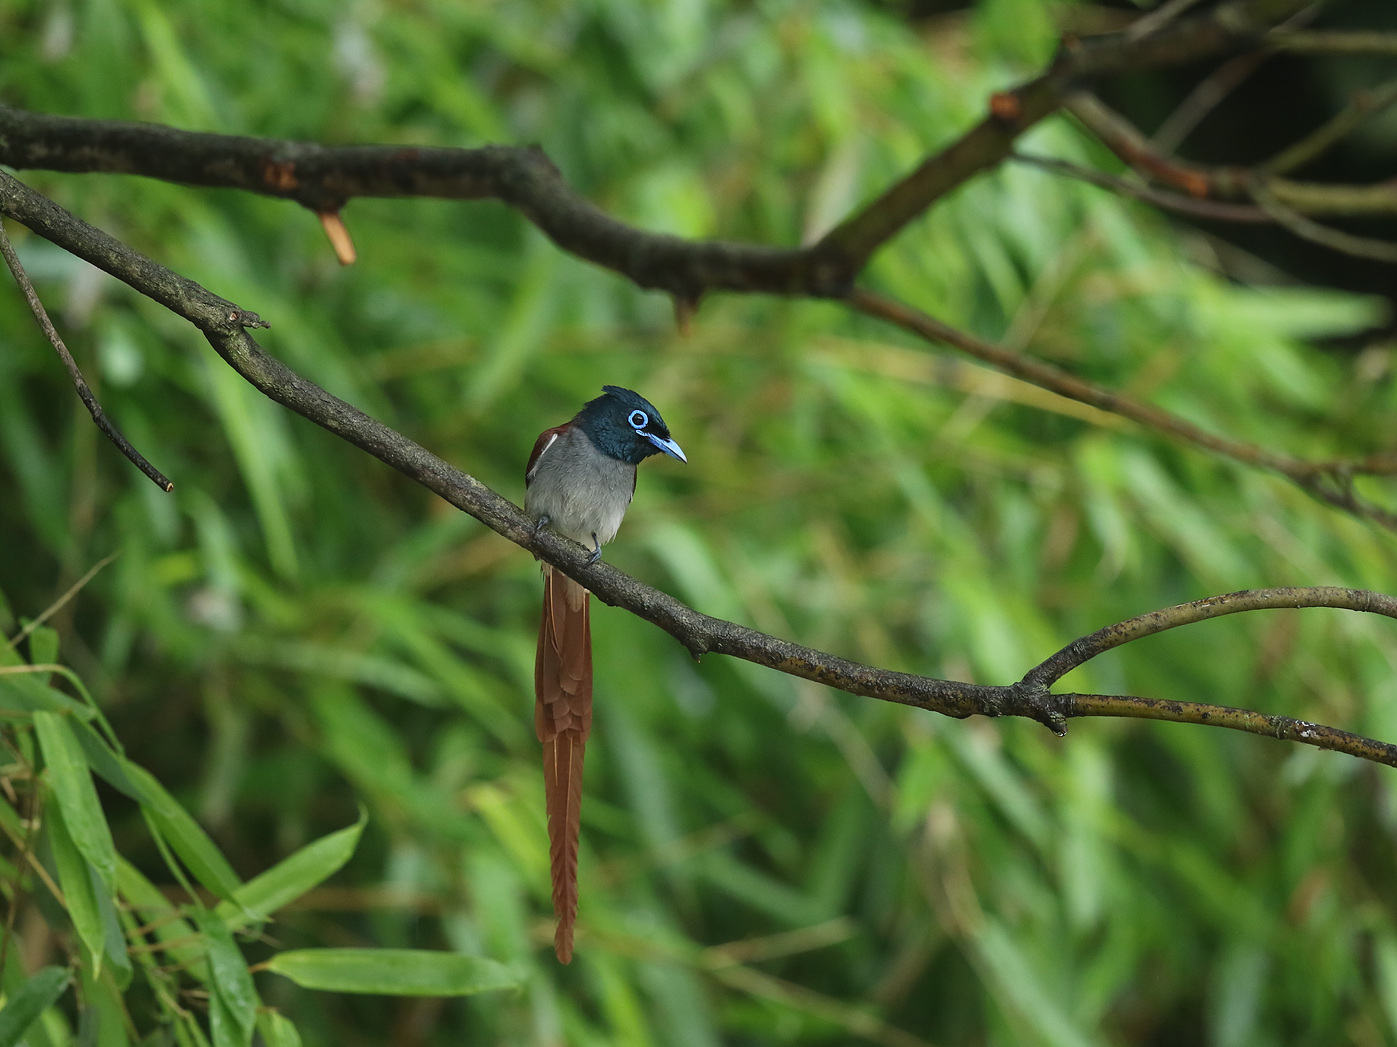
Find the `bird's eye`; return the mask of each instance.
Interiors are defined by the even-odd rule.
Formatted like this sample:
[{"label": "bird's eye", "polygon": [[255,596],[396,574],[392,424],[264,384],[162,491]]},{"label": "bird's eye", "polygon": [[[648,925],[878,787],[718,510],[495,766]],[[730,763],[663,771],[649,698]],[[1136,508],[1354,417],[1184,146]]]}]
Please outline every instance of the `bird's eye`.
[{"label": "bird's eye", "polygon": [[631,412],[628,418],[629,424],[637,431],[643,430],[649,423],[649,418],[645,412],[637,409]]}]

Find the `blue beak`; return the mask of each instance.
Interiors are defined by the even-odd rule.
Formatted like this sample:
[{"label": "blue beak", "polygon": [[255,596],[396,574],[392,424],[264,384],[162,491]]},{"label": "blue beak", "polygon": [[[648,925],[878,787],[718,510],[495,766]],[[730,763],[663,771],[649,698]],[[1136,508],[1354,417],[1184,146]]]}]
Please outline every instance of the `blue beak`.
[{"label": "blue beak", "polygon": [[679,445],[671,439],[663,439],[652,433],[642,431],[640,434],[650,441],[655,447],[667,454],[687,464],[687,459]]}]

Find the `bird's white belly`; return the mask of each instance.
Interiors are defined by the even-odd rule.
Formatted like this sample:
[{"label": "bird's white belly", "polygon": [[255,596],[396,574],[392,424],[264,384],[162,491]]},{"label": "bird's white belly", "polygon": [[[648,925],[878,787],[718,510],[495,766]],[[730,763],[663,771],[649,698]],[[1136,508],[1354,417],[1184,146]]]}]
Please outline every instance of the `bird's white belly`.
[{"label": "bird's white belly", "polygon": [[635,483],[635,465],[599,454],[584,434],[573,432],[570,439],[562,436],[543,451],[533,481],[526,490],[525,511],[535,519],[546,516],[554,530],[586,546],[605,544],[615,537],[633,495]]}]

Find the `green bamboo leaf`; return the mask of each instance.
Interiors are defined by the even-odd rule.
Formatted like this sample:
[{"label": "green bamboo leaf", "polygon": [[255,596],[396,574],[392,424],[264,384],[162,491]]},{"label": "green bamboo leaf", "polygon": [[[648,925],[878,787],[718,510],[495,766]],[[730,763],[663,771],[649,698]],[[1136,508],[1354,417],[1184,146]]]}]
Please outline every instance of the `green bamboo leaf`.
[{"label": "green bamboo leaf", "polygon": [[48,809],[46,819],[47,834],[68,914],[81,941],[87,950],[94,975],[99,974],[105,950],[106,932],[97,895],[94,872],[79,850],[66,824],[60,805],[56,804]]},{"label": "green bamboo leaf", "polygon": [[57,662],[59,649],[59,633],[54,629],[47,626],[35,626],[30,632],[28,641],[29,659],[32,664],[48,664]]},{"label": "green bamboo leaf", "polygon": [[126,774],[123,758],[113,750],[95,729],[85,722],[71,721],[70,729],[79,742],[90,769],[113,787],[138,803],[142,797],[139,789]]},{"label": "green bamboo leaf", "polygon": [[234,1012],[225,999],[218,991],[218,982],[215,981],[209,1003],[209,1025],[213,1047],[249,1047],[251,1040],[251,1028],[245,1033],[239,1024]]},{"label": "green bamboo leaf", "polygon": [[109,826],[97,795],[81,745],[62,716],[49,711],[35,711],[33,720],[49,774],[50,782],[67,827],[80,853],[100,876],[109,896],[115,893],[116,870],[116,852]]},{"label": "green bamboo leaf", "polygon": [[[245,960],[229,929],[216,914],[207,909],[194,914],[197,924],[206,937],[207,955],[212,976],[211,984],[216,1000],[223,1005],[225,1017],[232,1022],[236,1030],[236,1037],[225,1042],[245,1045],[250,1043],[259,999]],[[215,1028],[215,1044],[221,1041]]]},{"label": "green bamboo leaf", "polygon": [[81,1033],[76,1040],[85,1047],[89,1044],[99,1047],[129,1047],[131,1040],[128,1034],[128,1019],[121,995],[111,980],[83,968],[78,971],[77,995],[82,1005]]},{"label": "green bamboo leaf", "polygon": [[31,1025],[62,996],[72,981],[73,971],[67,967],[47,966],[28,978],[17,992],[13,993],[0,1011],[0,1047],[12,1047],[19,1042]]},{"label": "green bamboo leaf", "polygon": [[201,884],[223,900],[232,901],[241,882],[221,852],[193,818],[147,770],[128,760],[121,759],[120,763],[126,776],[138,793],[139,799],[148,816]]},{"label": "green bamboo leaf", "polygon": [[294,1024],[277,1010],[262,1010],[257,1017],[257,1029],[267,1047],[301,1047],[302,1043],[299,1033]]},{"label": "green bamboo leaf", "polygon": [[129,987],[134,972],[131,957],[127,949],[127,942],[116,907],[116,891],[114,886],[111,892],[97,890],[96,895],[104,930],[104,955],[117,990],[123,994]]},{"label": "green bamboo leaf", "polygon": [[221,902],[215,911],[230,930],[236,932],[249,923],[265,919],[286,904],[305,893],[339,870],[353,854],[367,821],[367,811],[361,807],[359,820],[355,824],[322,837],[303,847],[271,868],[246,883],[235,892],[235,903]]},{"label": "green bamboo leaf", "polygon": [[20,665],[0,665],[0,710],[25,713],[40,710],[65,713],[87,720],[95,716],[94,710],[49,686],[43,681],[46,674],[29,671],[29,667]]},{"label": "green bamboo leaf", "polygon": [[519,980],[504,966],[492,960],[446,952],[402,949],[347,949],[305,949],[278,953],[267,962],[268,969],[283,975],[304,988],[351,993],[415,996],[460,996],[517,987]]}]

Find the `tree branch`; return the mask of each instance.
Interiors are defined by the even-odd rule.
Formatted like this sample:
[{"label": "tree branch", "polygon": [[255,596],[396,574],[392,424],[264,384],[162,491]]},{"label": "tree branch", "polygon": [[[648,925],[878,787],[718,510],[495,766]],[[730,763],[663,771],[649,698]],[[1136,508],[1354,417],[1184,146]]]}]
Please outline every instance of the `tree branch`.
[{"label": "tree branch", "polygon": [[1121,33],[1068,44],[1043,76],[992,99],[990,115],[951,146],[934,155],[819,242],[803,249],[782,249],[720,241],[692,241],[636,229],[607,215],[571,188],[540,149],[499,146],[465,149],[377,146],[329,147],[311,143],[183,131],[156,125],[43,115],[0,107],[0,163],[19,169],[131,173],[192,185],[233,188],[296,201],[319,215],[335,214],[354,196],[424,196],[455,199],[497,199],[519,210],[562,249],[625,275],[639,286],[664,291],[689,304],[711,289],[836,298],[844,294],[873,252],[946,193],[1007,157],[1017,137],[1058,108],[1077,84],[1121,72],[1193,61],[1255,45],[1266,31],[1307,5],[1310,0],[1229,0],[1206,13],[1170,24],[1141,38]]},{"label": "tree branch", "polygon": [[1275,220],[1266,211],[1256,206],[1196,198],[1172,192],[1166,192],[1147,185],[1134,183],[1102,171],[1054,158],[1015,152],[1009,156],[1010,160],[1083,181],[1123,196],[1129,196],[1162,209],[1204,219],[1244,223],[1269,223]]},{"label": "tree branch", "polygon": [[[867,666],[704,614],[600,561],[591,564],[589,550],[547,529],[541,530],[514,504],[389,427],[311,383],[262,350],[244,328],[268,325],[257,317],[163,267],[57,206],[11,177],[0,172],[0,210],[62,248],[85,259],[194,324],[229,365],[264,394],[384,462],[587,587],[606,603],[625,609],[671,633],[697,659],[708,652],[729,655],[857,695],[913,706],[955,717],[1017,715],[1035,719],[1062,735],[1068,718],[1089,715],[1132,715],[1163,719],[1182,718],[1187,711],[1183,705],[1127,696],[1051,695],[1047,680],[1059,665],[1073,666],[1090,655],[1150,631],[1129,621],[1076,643],[1047,670],[1039,666],[1017,684],[993,685],[944,680]],[[1397,747],[1330,728],[1302,724],[1284,737],[1397,767]],[[1301,723],[1240,710],[1197,705],[1197,722],[1275,735],[1280,725]],[[1367,604],[1353,597],[1354,609],[1389,613],[1394,600],[1368,593]]]},{"label": "tree branch", "polygon": [[1218,167],[1192,163],[1162,152],[1127,120],[1090,94],[1078,91],[1063,105],[1130,168],[1145,176],[1199,198],[1232,199],[1254,199],[1258,185],[1286,207],[1307,215],[1349,216],[1397,214],[1397,182],[1390,180],[1369,185],[1343,185],[1297,181],[1268,174],[1264,168]]},{"label": "tree branch", "polygon": [[[1021,682],[1030,692],[1044,691],[1072,670],[1100,654],[1129,642],[1185,625],[1230,614],[1273,608],[1333,607],[1397,618],[1397,598],[1364,590],[1319,586],[1248,590],[1212,597],[1156,611],[1112,625],[1071,643],[1028,672]],[[1195,702],[1178,702],[1130,696],[1068,693],[1047,696],[1055,715],[1065,719],[1088,716],[1132,717],[1222,727],[1347,753],[1397,767],[1397,746],[1319,724],[1287,717]]]},{"label": "tree branch", "polygon": [[1162,409],[1138,402],[1064,372],[1053,365],[990,343],[946,324],[910,306],[867,289],[857,289],[846,299],[852,308],[891,323],[926,340],[950,345],[1004,372],[1058,394],[1131,420],[1166,436],[1251,466],[1283,474],[1316,498],[1397,531],[1397,514],[1359,500],[1352,490],[1351,478],[1357,474],[1383,475],[1397,472],[1397,459],[1390,455],[1374,455],[1360,461],[1313,462],[1281,454],[1257,445],[1219,436]]},{"label": "tree branch", "polygon": [[1260,165],[1260,169],[1270,175],[1282,175],[1302,166],[1326,152],[1358,128],[1362,123],[1397,103],[1397,80],[1392,80],[1375,87],[1354,92],[1344,109],[1311,133],[1280,152],[1269,160]]},{"label": "tree branch", "polygon": [[1374,31],[1299,31],[1276,29],[1266,34],[1264,41],[1267,45],[1280,50],[1304,54],[1368,54],[1397,56],[1397,34]]}]

